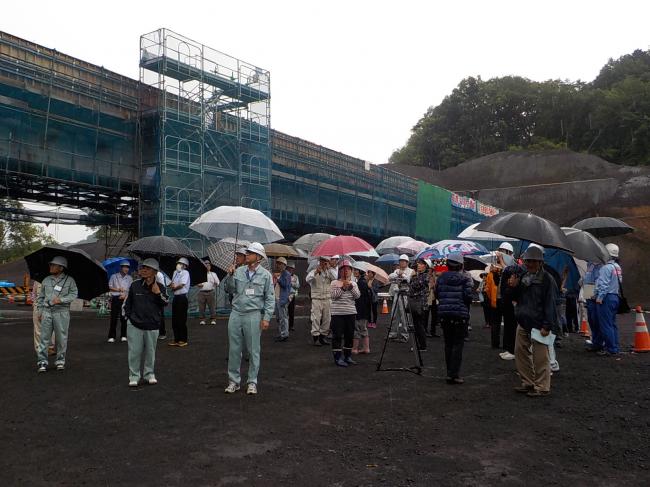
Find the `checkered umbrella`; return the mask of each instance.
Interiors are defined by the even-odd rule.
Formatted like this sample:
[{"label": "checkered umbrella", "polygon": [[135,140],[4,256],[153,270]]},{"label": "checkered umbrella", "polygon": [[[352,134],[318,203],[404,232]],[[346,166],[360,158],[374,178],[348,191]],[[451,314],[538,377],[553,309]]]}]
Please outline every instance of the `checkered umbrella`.
[{"label": "checkered umbrella", "polygon": [[[235,251],[240,248],[247,247],[251,242],[243,240],[236,240],[233,238],[225,238],[211,245],[207,248],[207,253],[212,264],[222,270],[227,271],[229,267],[233,265],[235,256]],[[263,259],[261,263],[263,267],[270,271],[270,265],[268,259]]]}]

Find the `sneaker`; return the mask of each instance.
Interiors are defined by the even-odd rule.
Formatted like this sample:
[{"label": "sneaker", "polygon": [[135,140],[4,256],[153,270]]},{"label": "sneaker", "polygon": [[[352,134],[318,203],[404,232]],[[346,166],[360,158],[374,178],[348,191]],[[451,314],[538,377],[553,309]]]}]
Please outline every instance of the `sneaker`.
[{"label": "sneaker", "polygon": [[157,379],[153,376],[146,380],[149,385],[156,385],[158,383]]},{"label": "sneaker", "polygon": [[42,373],[47,372],[47,366],[45,364],[41,364],[39,365],[38,366],[38,370],[37,368],[38,373]]},{"label": "sneaker", "polygon": [[213,326],[217,324],[216,321],[217,320],[211,320],[210,325],[214,325]]},{"label": "sneaker", "polygon": [[158,340],[165,340],[167,339],[166,335],[159,335]]},{"label": "sneaker", "polygon": [[225,388],[224,392],[228,394],[231,394],[239,390],[240,388],[241,387],[237,384],[233,382],[229,382],[228,386]]},{"label": "sneaker", "polygon": [[539,397],[548,396],[550,393],[550,391],[546,391],[534,390],[535,389],[528,391],[527,394],[528,397]]},{"label": "sneaker", "polygon": [[201,320],[199,324],[202,325],[206,325],[206,324],[205,320]]},{"label": "sneaker", "polygon": [[178,346],[179,342],[178,342],[174,340],[170,340],[172,341],[168,342],[168,346]]},{"label": "sneaker", "polygon": [[128,386],[132,388],[134,387],[137,387],[138,385],[138,381],[132,380],[130,380]]},{"label": "sneaker", "polygon": [[257,388],[255,383],[250,383],[247,385],[247,389],[246,394],[249,395],[253,395],[257,394]]},{"label": "sneaker", "polygon": [[65,365],[63,364],[57,364],[56,366],[56,370],[59,371],[63,371],[65,369]]},{"label": "sneaker", "polygon": [[176,346],[180,347],[184,347],[188,346],[188,343],[184,341],[178,341],[177,343],[176,341]]},{"label": "sneaker", "polygon": [[513,360],[515,359],[515,355],[510,353],[510,352],[507,351],[502,354],[500,354],[501,359],[508,361]]},{"label": "sneaker", "polygon": [[119,341],[123,342],[127,342],[127,337],[121,337],[121,340]]},{"label": "sneaker", "polygon": [[106,341],[109,343],[115,343],[115,338],[110,338]]}]

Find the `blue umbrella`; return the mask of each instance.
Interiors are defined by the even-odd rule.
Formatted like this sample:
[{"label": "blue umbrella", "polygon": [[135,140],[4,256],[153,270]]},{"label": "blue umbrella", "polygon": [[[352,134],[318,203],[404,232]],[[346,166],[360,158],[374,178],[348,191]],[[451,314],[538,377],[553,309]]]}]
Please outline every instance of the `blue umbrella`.
[{"label": "blue umbrella", "polygon": [[399,257],[401,257],[397,254],[389,253],[391,254],[385,254],[380,256],[375,262],[377,265],[377,263],[382,264],[390,264],[390,265],[399,263]]},{"label": "blue umbrella", "polygon": [[138,261],[132,258],[122,257],[116,257],[107,259],[102,262],[102,266],[106,269],[109,280],[111,276],[120,271],[120,263],[126,260],[130,263],[130,273],[138,269]]}]

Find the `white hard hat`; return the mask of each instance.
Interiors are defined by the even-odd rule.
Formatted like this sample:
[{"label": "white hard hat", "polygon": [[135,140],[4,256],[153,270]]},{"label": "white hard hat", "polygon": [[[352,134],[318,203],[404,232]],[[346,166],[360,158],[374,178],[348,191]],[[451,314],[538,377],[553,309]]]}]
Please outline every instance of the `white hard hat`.
[{"label": "white hard hat", "polygon": [[276,259],[276,262],[279,263],[287,265],[287,261],[285,257],[280,257]]},{"label": "white hard hat", "polygon": [[65,257],[61,256],[56,256],[48,263],[50,264],[59,265],[65,268],[69,267],[68,266],[67,260]]},{"label": "white hard hat", "polygon": [[399,260],[401,261],[404,260],[408,262],[410,260],[408,256],[409,255],[403,254],[399,256]]},{"label": "white hard hat", "polygon": [[333,255],[333,256],[329,258],[331,259],[338,259],[336,260],[340,259],[340,256],[339,255]]},{"label": "white hard hat", "polygon": [[150,268],[156,271],[159,271],[159,264],[157,260],[152,258],[148,258],[141,262],[141,266]]},{"label": "white hard hat", "polygon": [[129,267],[130,269],[130,262],[127,260],[123,260],[125,261],[120,262],[120,267]]},{"label": "white hard hat", "polygon": [[504,242],[499,245],[498,250],[503,250],[508,251],[514,253],[514,249],[512,245],[508,242]]},{"label": "white hard hat", "polygon": [[266,258],[266,255],[264,247],[260,243],[256,242],[252,242],[246,249],[246,253],[253,253],[258,255],[262,257],[262,258]]},{"label": "white hard hat", "polygon": [[611,257],[618,258],[619,256],[619,246],[615,244],[611,243],[610,243],[605,246],[608,251],[608,252]]},{"label": "white hard hat", "polygon": [[187,267],[189,267],[189,261],[187,258],[183,257],[182,257],[177,260],[177,265],[178,263],[183,264]]},{"label": "white hard hat", "polygon": [[544,251],[543,247],[533,243],[531,243],[526,250],[522,255],[522,260],[530,260],[543,261],[544,259],[543,255]]}]

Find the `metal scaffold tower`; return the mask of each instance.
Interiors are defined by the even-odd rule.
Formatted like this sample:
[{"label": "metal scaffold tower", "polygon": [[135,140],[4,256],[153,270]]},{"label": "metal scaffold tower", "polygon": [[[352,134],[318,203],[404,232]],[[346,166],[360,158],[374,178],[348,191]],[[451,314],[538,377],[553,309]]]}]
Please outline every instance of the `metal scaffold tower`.
[{"label": "metal scaffold tower", "polygon": [[197,252],[202,252],[204,243],[197,234],[189,230],[188,225],[203,212],[225,204],[252,207],[270,214],[271,189],[270,79],[269,72],[220,52],[166,29],[160,29],[140,37],[140,82],[155,89],[140,98],[141,203],[140,236],[160,234],[181,238]]}]

